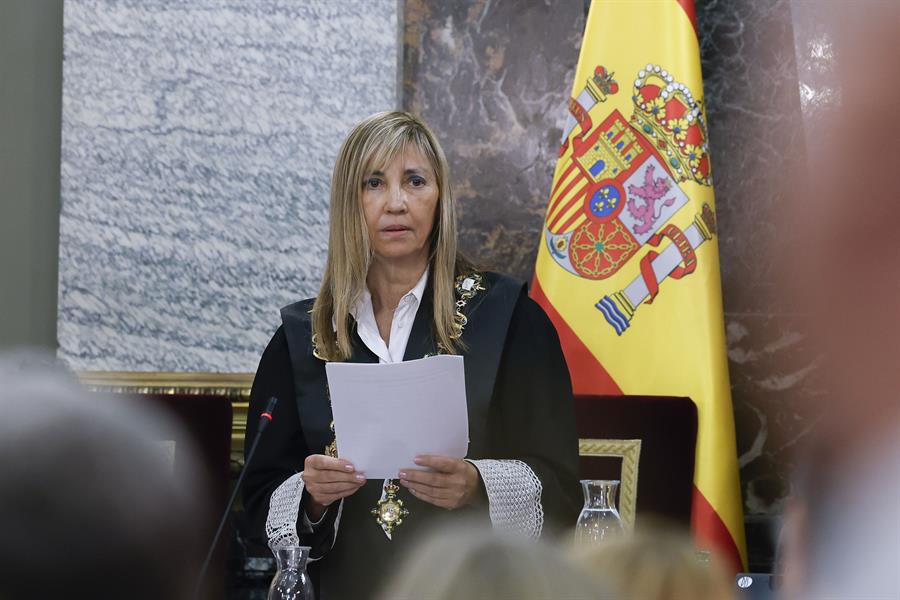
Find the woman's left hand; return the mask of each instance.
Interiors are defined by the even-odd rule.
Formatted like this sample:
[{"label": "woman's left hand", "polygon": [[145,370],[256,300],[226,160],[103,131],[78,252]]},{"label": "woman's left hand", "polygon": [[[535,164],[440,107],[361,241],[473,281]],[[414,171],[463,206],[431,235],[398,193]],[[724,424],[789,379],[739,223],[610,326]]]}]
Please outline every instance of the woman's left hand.
[{"label": "woman's left hand", "polygon": [[402,469],[399,474],[401,485],[406,488],[418,499],[449,510],[475,503],[480,500],[481,491],[480,476],[477,469],[470,463],[464,460],[440,456],[425,455],[415,458],[416,465],[429,468],[434,471],[425,471],[417,469]]}]

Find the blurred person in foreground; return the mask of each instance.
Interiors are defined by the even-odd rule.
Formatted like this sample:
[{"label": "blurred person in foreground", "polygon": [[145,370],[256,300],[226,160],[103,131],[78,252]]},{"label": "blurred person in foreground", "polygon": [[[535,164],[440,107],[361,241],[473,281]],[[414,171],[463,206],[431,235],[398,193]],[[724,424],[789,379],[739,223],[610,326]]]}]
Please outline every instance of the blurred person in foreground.
[{"label": "blurred person in foreground", "polygon": [[411,552],[380,596],[380,600],[498,600],[505,599],[528,600],[565,599],[570,600],[610,600],[619,598],[555,547],[545,542],[483,528],[456,525],[453,529],[437,530]]},{"label": "blurred person in foreground", "polygon": [[810,316],[810,331],[827,384],[827,407],[802,462],[786,512],[779,570],[783,572],[785,598],[900,598],[900,320],[900,196],[898,192],[900,156],[900,82],[896,66],[900,60],[900,3],[872,1],[826,5],[834,30],[829,51],[833,53],[839,84],[840,103],[826,127],[833,137],[819,147],[809,148],[809,178],[798,185],[792,201],[796,212],[794,235],[798,242],[788,287],[801,302],[800,310]]},{"label": "blurred person in foreground", "polygon": [[598,580],[619,591],[621,600],[728,600],[734,598],[732,582],[720,564],[713,558],[708,561],[702,559],[688,534],[661,527],[650,527],[587,549],[576,549],[574,553],[575,560],[589,571]]},{"label": "blurred person in foreground", "polygon": [[16,354],[0,356],[0,409],[5,416],[0,421],[0,598],[14,600],[61,598],[81,599],[178,600],[190,598],[205,542],[197,539],[199,506],[198,474],[189,448],[178,448],[178,476],[158,440],[168,439],[174,425],[152,411],[129,400],[88,393],[48,356]]}]

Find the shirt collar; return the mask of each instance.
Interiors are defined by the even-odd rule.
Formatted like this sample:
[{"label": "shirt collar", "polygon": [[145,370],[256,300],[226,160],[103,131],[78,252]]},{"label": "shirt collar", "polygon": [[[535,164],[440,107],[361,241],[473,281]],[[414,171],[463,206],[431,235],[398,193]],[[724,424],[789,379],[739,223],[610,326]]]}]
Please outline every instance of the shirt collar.
[{"label": "shirt collar", "polygon": [[[414,287],[402,297],[400,302],[402,303],[408,298],[413,297],[417,304],[421,304],[429,278],[430,270],[430,265],[425,270],[420,278]],[[372,306],[372,300],[371,293],[366,285],[363,289],[362,295],[350,310],[350,313],[357,321],[365,308]],[[332,322],[334,330],[336,331],[336,319],[333,314]]]},{"label": "shirt collar", "polygon": [[416,285],[404,297],[412,295],[419,304],[422,301],[428,280],[430,267],[426,267],[426,268]]}]

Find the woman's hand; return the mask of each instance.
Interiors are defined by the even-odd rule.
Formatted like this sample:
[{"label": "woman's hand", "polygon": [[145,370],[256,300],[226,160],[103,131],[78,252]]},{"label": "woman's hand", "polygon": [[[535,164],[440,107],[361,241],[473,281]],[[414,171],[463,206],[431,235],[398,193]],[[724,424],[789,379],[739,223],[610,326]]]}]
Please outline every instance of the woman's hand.
[{"label": "woman's hand", "polygon": [[367,482],[364,473],[358,473],[349,461],[318,454],[308,456],[305,460],[303,478],[309,501],[306,507],[307,515],[312,521],[319,521],[328,506],[336,501],[354,494],[358,490]]},{"label": "woman's hand", "polygon": [[415,459],[416,465],[433,469],[433,472],[416,469],[407,469],[399,472],[400,483],[417,498],[434,505],[450,510],[475,503],[481,499],[480,475],[475,467],[465,460],[438,456],[425,455]]}]

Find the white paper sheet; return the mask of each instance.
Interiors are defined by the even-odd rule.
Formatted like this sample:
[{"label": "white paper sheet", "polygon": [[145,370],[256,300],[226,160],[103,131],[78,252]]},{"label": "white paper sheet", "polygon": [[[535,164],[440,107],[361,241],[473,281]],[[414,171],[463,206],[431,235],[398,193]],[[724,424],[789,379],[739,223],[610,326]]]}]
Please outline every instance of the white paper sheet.
[{"label": "white paper sheet", "polygon": [[351,462],[370,479],[396,478],[400,469],[415,467],[414,458],[423,453],[464,459],[468,449],[468,424],[463,356],[440,355],[422,359],[389,364],[327,363],[326,369],[334,419],[338,454]]}]

